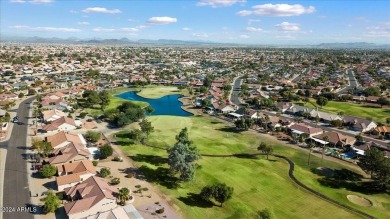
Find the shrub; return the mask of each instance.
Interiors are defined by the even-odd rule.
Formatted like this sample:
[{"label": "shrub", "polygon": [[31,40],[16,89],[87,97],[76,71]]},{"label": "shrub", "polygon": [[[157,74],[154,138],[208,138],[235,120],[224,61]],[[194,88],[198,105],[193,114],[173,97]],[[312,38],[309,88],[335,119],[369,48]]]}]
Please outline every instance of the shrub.
[{"label": "shrub", "polygon": [[113,148],[108,144],[103,145],[102,148],[101,146],[99,150],[100,152],[100,157],[101,159],[105,159],[113,154]]},{"label": "shrub", "polygon": [[271,218],[271,214],[269,210],[268,209],[264,209],[264,210],[258,212],[258,218],[261,219],[269,219]]},{"label": "shrub", "polygon": [[97,132],[89,130],[85,135],[86,139],[87,140],[91,142],[95,142],[94,143],[98,141],[99,141],[99,140],[101,137],[101,133],[99,132]]},{"label": "shrub", "polygon": [[79,116],[81,116],[79,117],[84,119],[87,114],[86,112],[81,112]]},{"label": "shrub", "polygon": [[109,169],[107,168],[102,168],[99,173],[99,176],[103,178],[104,178],[110,175],[111,173]]},{"label": "shrub", "polygon": [[123,160],[122,159],[121,157],[115,157],[111,160],[119,162]]},{"label": "shrub", "polygon": [[93,166],[97,166],[98,165],[98,161],[94,160],[95,161],[92,161]]},{"label": "shrub", "polygon": [[136,185],[135,188],[141,188],[141,185]]},{"label": "shrub", "polygon": [[140,190],[144,191],[146,191],[150,190],[146,187],[145,187]]},{"label": "shrub", "polygon": [[111,185],[118,185],[120,183],[120,179],[116,177],[117,178],[113,178],[110,182]]},{"label": "shrub", "polygon": [[39,172],[42,177],[49,178],[55,175],[57,170],[56,171],[56,167],[53,165],[47,164],[43,166],[39,171]]},{"label": "shrub", "polygon": [[164,211],[164,208],[159,208],[161,209],[157,209],[156,212],[158,214],[160,214],[164,213],[165,209]]},{"label": "shrub", "polygon": [[59,199],[54,192],[55,191],[49,190],[48,194],[47,195],[44,199],[44,204],[43,209],[44,213],[55,212],[56,209],[60,207],[60,203]]},{"label": "shrub", "polygon": [[134,176],[134,174],[133,173],[129,173],[124,177],[129,178],[133,178]]}]

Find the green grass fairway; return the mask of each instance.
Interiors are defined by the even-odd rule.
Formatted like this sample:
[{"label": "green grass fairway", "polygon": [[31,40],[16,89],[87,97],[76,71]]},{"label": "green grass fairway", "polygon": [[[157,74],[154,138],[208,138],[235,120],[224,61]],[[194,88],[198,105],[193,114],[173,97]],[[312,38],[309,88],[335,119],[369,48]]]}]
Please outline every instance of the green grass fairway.
[{"label": "green grass fairway", "polygon": [[[274,146],[274,152],[291,158],[296,164],[295,173],[298,178],[317,190],[337,200],[371,214],[379,218],[390,218],[390,195],[366,195],[341,189],[334,189],[323,186],[317,182],[318,175],[311,172],[310,168],[315,168],[321,165],[333,169],[340,169],[345,167],[336,163],[324,160],[322,164],[320,159],[313,156],[311,167],[307,166],[308,153],[279,145],[284,144],[267,135],[260,135],[250,132],[235,133],[233,128],[217,119],[204,116],[185,117],[165,116],[153,116],[149,118],[156,130],[149,138],[148,145],[158,146],[156,148],[133,144],[126,136],[127,130],[115,134],[119,144],[123,145],[123,150],[127,152],[145,174],[149,180],[153,182],[180,207],[183,215],[188,218],[253,218],[257,211],[269,208],[276,218],[359,218],[359,216],[336,206],[309,193],[296,185],[288,177],[288,162],[271,156],[269,162],[264,156],[216,157],[203,156],[198,162],[201,166],[196,172],[195,180],[180,184],[178,188],[173,188],[174,183],[169,175],[166,175],[167,165],[167,153],[165,149],[175,143],[175,137],[183,127],[188,127],[190,138],[198,148],[201,154],[210,154],[219,155],[239,153],[254,153],[261,140]],[[222,182],[234,188],[233,198],[224,204],[224,207],[213,206],[198,200],[198,194],[203,186],[218,181]],[[345,199],[347,194],[356,194],[368,198],[375,204],[371,207],[359,207]]]},{"label": "green grass fairway", "polygon": [[[388,108],[378,108],[374,107],[366,106],[363,104],[358,104],[346,102],[341,102],[329,101],[326,106],[325,106],[321,109],[319,106],[319,110],[337,114],[337,113],[342,112],[346,115],[357,116],[355,117],[366,118],[370,118],[377,122],[385,123],[386,122],[386,118],[390,118],[390,109]],[[313,108],[318,106],[315,100],[310,98],[310,102],[305,103],[305,106]]]},{"label": "green grass fairway", "polygon": [[[138,88],[129,88],[121,87],[123,88],[118,88],[114,89],[111,91],[109,91],[110,95],[110,103],[107,107],[106,110],[115,108],[123,103],[129,101],[124,99],[114,96],[128,91],[131,91],[138,90]],[[86,109],[87,113],[93,116],[95,116],[103,114],[103,112],[99,109]],[[142,107],[144,107],[148,106],[148,103],[140,101],[131,101],[134,103]]]},{"label": "green grass fairway", "polygon": [[138,95],[144,97],[144,98],[157,99],[167,95],[174,94],[182,94],[182,90],[181,92],[177,87],[171,86],[155,86],[149,85],[151,86],[147,86],[147,88],[142,88],[141,87],[140,92],[137,93]]}]

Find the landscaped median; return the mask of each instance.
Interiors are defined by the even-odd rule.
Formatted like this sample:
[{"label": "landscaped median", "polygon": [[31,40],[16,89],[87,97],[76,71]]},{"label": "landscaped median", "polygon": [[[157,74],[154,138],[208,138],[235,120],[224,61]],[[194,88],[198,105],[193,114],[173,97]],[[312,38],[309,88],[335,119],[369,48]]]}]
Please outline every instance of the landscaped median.
[{"label": "landscaped median", "polygon": [[[160,116],[148,117],[156,131],[151,134],[147,143],[150,147],[132,143],[127,134],[128,130],[116,134],[117,141],[141,169],[148,180],[158,185],[163,192],[173,199],[176,204],[181,208],[183,214],[189,218],[253,218],[258,211],[268,208],[278,218],[326,218],[330,216],[334,218],[360,218],[361,216],[322,199],[301,188],[288,177],[289,163],[283,159],[270,156],[270,160],[266,160],[265,156],[244,156],[222,157],[203,156],[198,162],[200,166],[196,171],[196,175],[193,181],[176,184],[175,178],[167,174],[167,154],[166,149],[174,144],[176,136],[182,128],[188,127],[189,137],[199,149],[201,154],[215,155],[238,154],[252,154],[259,153],[256,149],[260,142],[265,142],[274,146],[274,153],[289,157],[295,164],[295,175],[298,180],[319,192],[335,200],[379,218],[385,218],[390,216],[387,208],[390,204],[389,196],[385,194],[366,195],[358,192],[352,192],[342,188],[335,189],[320,184],[318,180],[323,177],[314,172],[319,167],[326,167],[334,170],[346,168],[344,166],[333,162],[312,156],[311,167],[307,166],[308,154],[282,145],[284,143],[276,140],[271,136],[250,132],[237,133],[231,124],[209,117],[198,116],[188,117]],[[208,204],[201,200],[198,195],[203,187],[216,182],[222,182],[234,188],[234,193],[232,199],[226,202],[222,208]],[[369,196],[370,201],[375,204],[371,207],[360,207],[347,200],[349,193],[364,197]]]}]

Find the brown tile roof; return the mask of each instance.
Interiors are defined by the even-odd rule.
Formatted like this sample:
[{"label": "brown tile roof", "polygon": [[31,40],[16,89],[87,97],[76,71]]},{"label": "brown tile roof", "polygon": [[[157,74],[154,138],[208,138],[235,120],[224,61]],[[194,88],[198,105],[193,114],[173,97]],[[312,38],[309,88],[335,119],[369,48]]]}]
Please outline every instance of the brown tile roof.
[{"label": "brown tile roof", "polygon": [[47,110],[42,112],[44,120],[47,120],[55,115],[59,116],[57,117],[67,116],[67,114],[66,113],[56,109],[52,109],[54,110]]},{"label": "brown tile roof", "polygon": [[304,133],[311,134],[322,132],[322,129],[320,128],[316,128],[305,125],[307,124],[301,123],[296,123],[298,124],[293,124],[295,125],[290,126],[290,129],[299,131]]},{"label": "brown tile roof", "polygon": [[59,186],[72,183],[79,182],[81,180],[80,175],[81,174],[69,174],[71,175],[67,175],[56,177],[56,182],[58,187]]},{"label": "brown tile roof", "polygon": [[77,195],[81,199],[67,203],[64,206],[67,215],[78,213],[89,209],[96,204],[105,198],[115,200],[115,194],[119,191],[115,187],[108,185],[106,181],[102,178],[96,177],[94,175],[81,183],[74,186],[70,188],[65,188],[65,194],[73,198]]},{"label": "brown tile roof", "polygon": [[49,124],[44,125],[42,128],[43,130],[48,131],[53,131],[58,129],[61,125],[65,124],[65,123],[76,127],[76,124],[74,120],[65,116],[64,116],[60,118],[56,120],[55,120]]},{"label": "brown tile roof", "polygon": [[322,134],[313,136],[313,138],[316,138],[322,140],[327,136],[329,138],[329,142],[333,144],[341,143],[344,144],[349,144],[351,145],[355,143],[356,141],[357,140],[353,137],[342,134],[338,132],[337,132],[329,131],[331,132],[326,132]]},{"label": "brown tile roof", "polygon": [[54,156],[48,159],[50,164],[55,164],[66,163],[70,161],[70,160],[78,155],[85,156],[83,157],[88,157],[90,154],[89,150],[83,147],[77,146],[70,142],[69,144],[63,147],[56,149],[55,149],[51,152]]},{"label": "brown tile roof", "polygon": [[84,160],[82,161],[57,165],[57,168],[58,172],[62,172],[71,173],[69,172],[76,173],[86,173],[84,172],[96,173],[96,170],[91,161],[87,160]]},{"label": "brown tile roof", "polygon": [[76,147],[80,147],[84,148],[84,145],[80,138],[78,134],[72,134],[62,131],[58,133],[51,136],[47,136],[46,139],[46,141],[51,143],[52,147],[54,148],[61,144],[65,142],[72,142]]},{"label": "brown tile roof", "polygon": [[380,127],[376,127],[374,130],[378,132],[381,132],[390,133],[390,126],[378,126]]}]

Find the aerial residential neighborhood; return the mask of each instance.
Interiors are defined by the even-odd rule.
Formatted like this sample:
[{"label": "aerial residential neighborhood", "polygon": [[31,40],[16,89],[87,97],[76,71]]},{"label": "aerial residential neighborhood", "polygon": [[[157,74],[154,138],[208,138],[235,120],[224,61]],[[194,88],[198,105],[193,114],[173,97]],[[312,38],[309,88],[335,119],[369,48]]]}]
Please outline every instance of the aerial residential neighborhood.
[{"label": "aerial residential neighborhood", "polygon": [[[200,0],[184,2],[181,10],[219,10],[225,13],[234,8],[236,17],[254,16],[244,22],[247,26],[238,37],[240,41],[209,40],[168,37],[176,40],[150,37],[135,39],[136,34],[157,29],[178,23],[174,17],[151,17],[144,23],[127,17],[126,23],[140,23],[134,28],[96,27],[91,31],[100,36],[86,37],[88,22],[77,22],[78,28],[38,27],[4,24],[16,34],[0,31],[0,218],[138,219],[223,218],[390,218],[390,48],[379,35],[373,43],[335,43],[329,38],[323,43],[307,39],[307,43],[280,44],[276,41],[261,43],[250,41],[254,34],[264,34],[264,40],[292,40],[291,32],[301,32],[303,38],[312,32],[300,30],[301,24],[285,22],[272,25],[288,36],[266,38],[274,31],[251,27],[279,17],[308,16],[323,8],[303,5],[249,3],[245,0],[235,1]],[[126,14],[125,10],[89,6],[100,2],[83,2],[79,9],[69,3],[49,0],[11,1],[0,3],[13,11],[30,9],[35,13],[48,6],[59,12],[66,8],[74,17],[105,22],[94,15],[117,16],[117,23]],[[216,37],[216,33],[203,34],[193,32],[192,37]],[[223,26],[223,36],[235,33],[227,26]],[[196,31],[195,27],[180,27],[185,33]],[[114,7],[127,6],[131,3],[115,2]],[[9,20],[14,16],[2,10],[1,14]],[[359,23],[372,22],[368,19],[358,18]],[[57,31],[65,35],[49,37]],[[167,1],[174,8],[180,3]],[[356,2],[361,8],[367,2]],[[366,30],[382,30],[380,26]],[[129,35],[117,37],[116,32]]]}]

